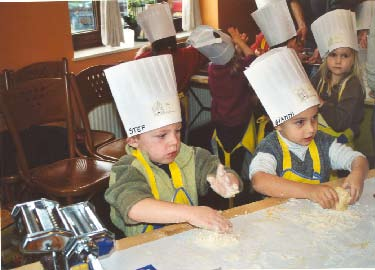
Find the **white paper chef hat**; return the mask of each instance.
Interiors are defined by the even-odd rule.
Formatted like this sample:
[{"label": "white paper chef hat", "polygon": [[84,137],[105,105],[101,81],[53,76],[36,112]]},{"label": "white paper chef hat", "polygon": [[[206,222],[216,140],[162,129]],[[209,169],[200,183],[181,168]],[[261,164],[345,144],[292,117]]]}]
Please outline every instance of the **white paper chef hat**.
[{"label": "white paper chef hat", "polygon": [[108,82],[120,116],[128,136],[133,136],[171,124],[181,122],[181,112],[177,89],[172,57],[171,55],[161,55],[123,63],[104,70]]},{"label": "white paper chef hat", "polygon": [[257,58],[244,72],[249,81],[272,121],[274,126],[277,126],[298,114],[311,107],[319,104],[319,99],[317,93],[311,84],[309,79],[295,51],[286,47],[282,47],[271,50]]},{"label": "white paper chef hat", "polygon": [[268,4],[271,3],[275,2],[277,0],[255,0],[258,10],[259,9]]},{"label": "white paper chef hat", "polygon": [[370,29],[371,21],[375,16],[375,1],[371,0],[369,0],[363,2],[357,6],[356,11],[356,22],[357,30],[368,29]]},{"label": "white paper chef hat", "polygon": [[355,13],[348,10],[341,9],[338,9],[328,12],[320,17],[311,24],[311,29],[315,40],[317,44],[320,55],[322,58],[326,57],[328,53],[338,48],[345,47],[349,47],[357,51],[358,51],[358,45],[356,29],[355,24]]},{"label": "white paper chef hat", "polygon": [[137,22],[141,27],[149,41],[152,43],[155,41],[172,36],[176,36],[176,32],[174,27],[173,20],[169,5],[167,2],[161,3],[148,5],[146,10],[137,15]]},{"label": "white paper chef hat", "polygon": [[187,41],[187,43],[191,45],[198,50],[204,55],[209,58],[212,63],[219,65],[224,65],[229,62],[232,58],[235,52],[234,43],[233,45],[232,39],[229,35],[219,30],[217,30],[210,26],[206,25],[200,25],[192,32]]},{"label": "white paper chef hat", "polygon": [[272,47],[287,41],[288,40],[297,35],[294,24],[287,5],[286,0],[273,0],[273,1],[253,12],[251,15],[260,29],[264,35],[269,46]]}]

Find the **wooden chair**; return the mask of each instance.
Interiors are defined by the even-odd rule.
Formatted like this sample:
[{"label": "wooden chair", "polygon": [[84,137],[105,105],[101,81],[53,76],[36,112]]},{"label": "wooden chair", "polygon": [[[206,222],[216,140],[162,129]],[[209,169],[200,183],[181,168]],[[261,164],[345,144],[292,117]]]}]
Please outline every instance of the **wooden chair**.
[{"label": "wooden chair", "polygon": [[[4,83],[6,87],[6,90],[10,90],[14,86],[20,83],[30,80],[41,78],[56,78],[64,76],[65,70],[67,70],[69,74],[67,60],[66,58],[62,58],[61,60],[45,61],[33,63],[15,71],[9,70],[5,70],[5,78]],[[81,153],[80,149],[86,148],[87,141],[86,136],[87,128],[80,128],[81,120],[78,114],[74,115],[76,130],[76,142],[77,140],[76,149],[77,153],[84,157],[85,155]],[[114,140],[115,136],[114,134],[106,131],[98,130],[90,130],[93,145],[96,146],[103,144],[111,140]],[[78,106],[75,102],[75,100],[72,100],[72,107],[74,108]]]},{"label": "wooden chair", "polygon": [[[114,104],[114,102],[110,89],[103,70],[112,66],[113,65],[97,65],[86,68],[77,74],[71,74],[72,89],[74,92],[74,96],[76,100],[79,113],[83,125],[86,132],[85,142],[87,151],[89,156],[112,160],[118,160],[117,156],[121,153],[125,153],[125,149],[123,146],[126,144],[126,139],[122,138],[114,141],[114,136],[112,133],[102,134],[101,135],[90,132],[91,130],[88,114],[104,104]],[[97,150],[101,147],[103,155]],[[125,132],[123,128],[123,135]],[[120,149],[117,147],[123,147]]]},{"label": "wooden chair", "polygon": [[115,140],[102,145],[98,147],[96,151],[98,155],[107,160],[113,161],[117,161],[123,156],[127,153],[126,152],[125,148],[127,143],[126,138],[121,138],[116,140]]},{"label": "wooden chair", "polygon": [[[75,146],[75,131],[73,127],[71,97],[69,79],[66,64],[64,70],[64,74],[59,78],[43,78],[26,80],[21,82],[17,81],[12,86],[10,91],[0,91],[0,106],[4,114],[8,129],[16,148],[17,160],[19,175],[29,188],[42,194],[46,197],[56,200],[63,204],[70,204],[80,200],[87,200],[93,195],[107,186],[110,172],[113,163],[92,158],[76,157]],[[46,125],[51,123],[63,123],[67,129],[69,158],[59,160],[46,165],[42,165],[31,168],[27,160],[23,144],[20,136],[21,132],[33,126]]]}]

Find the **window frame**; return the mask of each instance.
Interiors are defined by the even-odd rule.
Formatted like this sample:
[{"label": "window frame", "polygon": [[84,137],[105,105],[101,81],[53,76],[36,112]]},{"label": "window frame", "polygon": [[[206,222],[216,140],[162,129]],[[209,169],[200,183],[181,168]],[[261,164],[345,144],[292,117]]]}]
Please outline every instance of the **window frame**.
[{"label": "window frame", "polygon": [[93,9],[94,17],[96,23],[95,24],[96,26],[94,30],[83,32],[71,34],[72,36],[73,47],[74,51],[79,50],[95,47],[99,47],[104,45],[103,44],[101,38],[101,30],[100,9],[100,1],[92,1],[91,0]]}]

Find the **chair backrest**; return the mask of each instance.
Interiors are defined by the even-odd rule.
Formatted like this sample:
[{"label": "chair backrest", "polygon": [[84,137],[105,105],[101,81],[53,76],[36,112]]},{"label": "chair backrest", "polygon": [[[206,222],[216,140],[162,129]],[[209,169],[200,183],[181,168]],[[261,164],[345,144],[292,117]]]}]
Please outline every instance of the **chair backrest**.
[{"label": "chair backrest", "polygon": [[21,138],[21,132],[31,127],[41,125],[45,125],[58,122],[64,122],[67,128],[69,151],[69,157],[75,157],[75,149],[74,130],[72,126],[72,113],[70,96],[68,75],[66,69],[66,73],[60,78],[46,78],[29,80],[13,85],[10,91],[0,91],[0,105],[4,114],[8,129],[16,146],[18,166],[21,174],[28,175],[29,166],[26,157]]},{"label": "chair backrest", "polygon": [[114,65],[95,65],[87,68],[78,73],[73,75],[72,81],[74,88],[75,93],[78,97],[78,105],[82,106],[83,111],[85,115],[86,115],[96,108],[102,105],[114,102],[106,77],[105,76],[104,70]]},{"label": "chair backrest", "polygon": [[7,90],[8,90],[15,86],[16,84],[31,80],[43,78],[62,78],[65,74],[68,69],[67,59],[62,57],[62,60],[36,62],[21,68],[15,71],[11,70],[5,70],[5,86]]},{"label": "chair backrest", "polygon": [[108,65],[102,64],[104,65],[97,65],[89,67],[76,74],[71,73],[72,90],[74,94],[74,101],[77,106],[79,115],[85,130],[86,140],[90,148],[94,147],[93,146],[93,139],[90,130],[91,130],[89,118],[89,113],[102,105],[114,103],[114,99],[113,99],[109,85],[105,76],[104,70],[114,65],[106,64]]}]

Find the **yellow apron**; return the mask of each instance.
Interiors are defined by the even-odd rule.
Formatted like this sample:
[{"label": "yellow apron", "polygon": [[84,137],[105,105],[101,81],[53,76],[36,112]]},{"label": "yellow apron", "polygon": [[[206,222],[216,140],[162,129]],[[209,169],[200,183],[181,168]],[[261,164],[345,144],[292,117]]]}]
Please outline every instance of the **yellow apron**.
[{"label": "yellow apron", "polygon": [[354,136],[353,131],[349,128],[345,130],[342,132],[337,132],[332,129],[326,122],[321,114],[318,114],[318,130],[320,130],[325,133],[330,135],[338,139],[339,142],[343,142],[347,145],[352,147],[353,149],[354,143]]},{"label": "yellow apron", "polygon": [[309,144],[309,150],[313,163],[313,178],[311,179],[294,171],[292,168],[291,156],[287,145],[282,139],[279,134],[277,134],[280,145],[282,150],[283,156],[283,171],[281,176],[286,179],[297,182],[303,183],[316,184],[320,184],[321,180],[321,176],[320,174],[321,170],[320,161],[318,150],[316,144],[314,140]]},{"label": "yellow apron", "polygon": [[267,115],[263,115],[259,117],[258,118],[256,122],[259,126],[258,128],[257,139],[257,143],[258,145],[265,136],[265,129],[267,124],[270,120],[270,119]]},{"label": "yellow apron", "polygon": [[[190,198],[187,191],[183,186],[182,176],[179,168],[175,162],[169,163],[169,169],[171,173],[173,185],[175,189],[174,195],[171,201],[179,204],[194,205]],[[156,183],[155,177],[153,172],[150,166],[144,158],[140,150],[135,149],[132,154],[145,168],[152,194],[156,200],[159,200],[160,198],[159,192]],[[152,225],[150,224],[145,226],[144,232],[152,231],[154,229],[164,226],[159,224]]]},{"label": "yellow apron", "polygon": [[[338,139],[339,142],[343,142],[349,146],[353,148],[354,144],[354,136],[353,131],[349,128],[341,132],[337,132],[330,127],[325,120],[321,114],[318,114],[318,130],[320,130],[325,133],[330,135]],[[344,88],[345,90],[346,82],[352,77],[351,75],[348,79],[347,78],[341,87],[341,88],[338,94],[338,102],[340,101]],[[323,89],[323,87],[320,87],[319,94],[320,96]],[[323,84],[322,83],[322,79],[320,79],[318,86]]]},{"label": "yellow apron", "polygon": [[253,153],[255,149],[256,145],[256,141],[255,140],[256,136],[256,132],[254,116],[252,116],[249,123],[248,127],[240,143],[239,143],[234,147],[230,153],[225,151],[223,145],[218,137],[215,128],[212,139],[214,139],[224,154],[224,165],[230,168],[231,162],[231,154],[233,154],[238,148],[243,147],[249,151],[251,153]]}]

